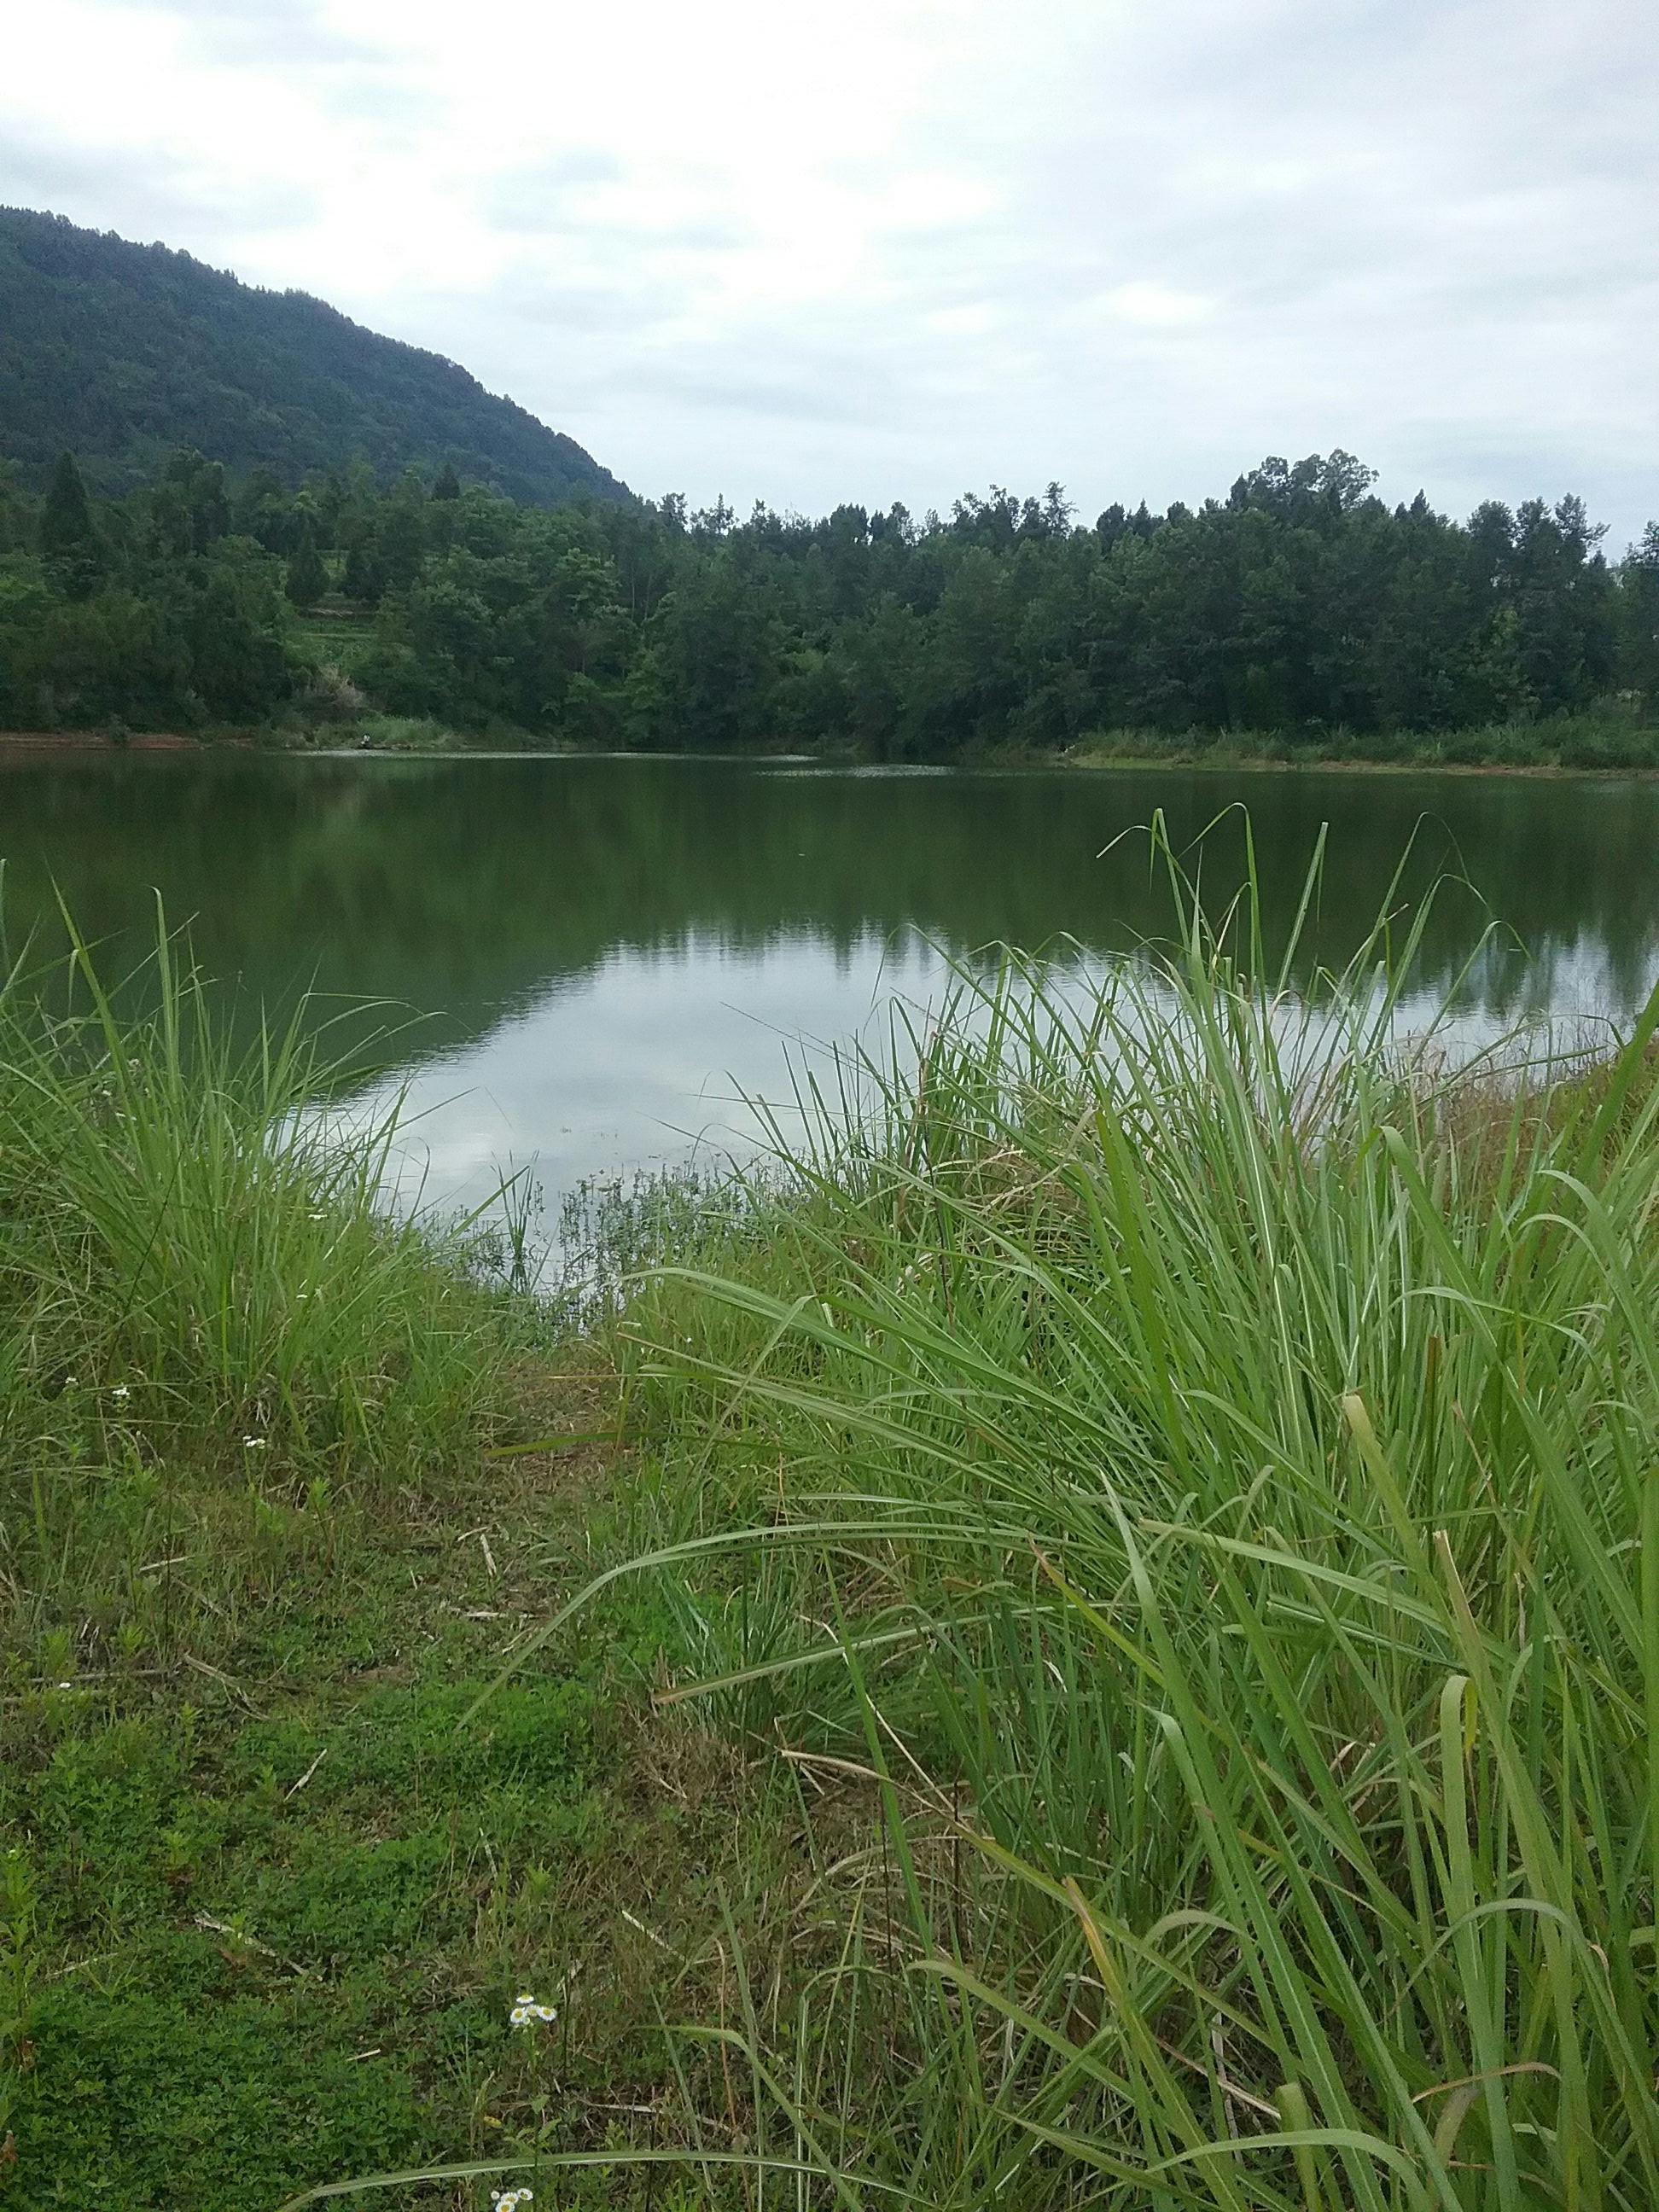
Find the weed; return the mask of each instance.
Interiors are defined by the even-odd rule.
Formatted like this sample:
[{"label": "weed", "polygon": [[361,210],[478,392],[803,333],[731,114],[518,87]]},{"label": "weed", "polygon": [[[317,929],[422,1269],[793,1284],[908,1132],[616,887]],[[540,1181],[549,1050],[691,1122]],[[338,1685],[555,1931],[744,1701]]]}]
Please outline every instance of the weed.
[{"label": "weed", "polygon": [[[1659,2196],[1653,1727],[1659,1716],[1659,1100],[1650,1048],[1659,1003],[1601,1069],[1454,1073],[1390,1030],[1414,938],[1389,917],[1352,969],[1302,995],[1264,958],[1254,886],[1219,934],[1170,860],[1180,933],[1079,1003],[1017,958],[988,983],[970,977],[918,1058],[876,1070],[871,1111],[821,1122],[763,1234],[713,1245],[639,1284],[624,1316],[632,1419],[675,1455],[696,1522],[665,1525],[653,1572],[705,1577],[711,1553],[766,1598],[763,1637],[724,1636],[708,1690],[726,1725],[779,1724],[783,1759],[806,1780],[861,1778],[874,1825],[830,1863],[782,1980],[793,2004],[727,2015],[751,2081],[753,2159],[805,2162],[844,2204],[1284,2208],[1644,2208]],[[802,1719],[799,1683],[839,1687]]]}]

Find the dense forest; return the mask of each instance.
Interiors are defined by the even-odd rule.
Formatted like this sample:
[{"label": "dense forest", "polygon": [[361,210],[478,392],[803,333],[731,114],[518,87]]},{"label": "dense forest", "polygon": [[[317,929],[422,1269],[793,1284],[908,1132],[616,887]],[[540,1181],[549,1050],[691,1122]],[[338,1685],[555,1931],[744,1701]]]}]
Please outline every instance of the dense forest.
[{"label": "dense forest", "polygon": [[17,464],[24,481],[41,484],[63,447],[74,447],[88,482],[110,493],[130,490],[162,466],[173,447],[196,447],[240,472],[266,465],[292,488],[308,472],[364,459],[384,478],[410,465],[433,471],[447,464],[519,499],[551,504],[584,488],[598,497],[625,497],[625,489],[578,445],[507,399],[493,396],[453,362],[369,331],[313,296],[253,289],[182,253],[77,228],[54,215],[0,208],[0,458]]},{"label": "dense forest", "polygon": [[1482,507],[1465,523],[1375,496],[1370,472],[1346,454],[1264,463],[1201,507],[1076,516],[1057,485],[1042,500],[966,496],[946,519],[844,506],[824,520],[587,498],[554,509],[517,503],[447,469],[381,483],[367,464],[313,474],[295,490],[266,467],[234,477],[195,453],[177,452],[151,481],[117,501],[92,497],[71,455],[60,455],[43,494],[0,482],[0,727],[179,728],[264,724],[300,734],[380,713],[456,730],[563,742],[692,750],[835,746],[885,759],[937,759],[994,746],[1061,750],[1100,732],[1141,732],[1150,744],[1273,732],[1280,750],[1389,753],[1415,744],[1497,757],[1563,757],[1614,764],[1656,757],[1653,703],[1659,699],[1659,525],[1615,564],[1577,497]]}]

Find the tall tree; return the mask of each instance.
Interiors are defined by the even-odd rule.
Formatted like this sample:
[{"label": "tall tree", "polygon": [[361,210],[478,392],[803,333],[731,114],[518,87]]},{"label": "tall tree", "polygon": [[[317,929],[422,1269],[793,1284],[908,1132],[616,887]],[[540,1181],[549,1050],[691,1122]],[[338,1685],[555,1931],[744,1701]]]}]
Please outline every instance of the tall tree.
[{"label": "tall tree", "polygon": [[1622,647],[1620,677],[1627,687],[1642,694],[1650,704],[1659,702],[1659,520],[1649,523],[1641,540],[1632,548],[1623,566],[1621,580]]},{"label": "tall tree", "polygon": [[316,543],[315,532],[309,514],[301,513],[295,549],[288,562],[285,587],[287,598],[297,607],[306,609],[313,606],[327,589],[327,572]]},{"label": "tall tree", "polygon": [[72,453],[66,448],[59,453],[52,473],[41,512],[40,528],[41,551],[49,561],[62,562],[83,559],[92,552],[95,535],[85,487]]}]

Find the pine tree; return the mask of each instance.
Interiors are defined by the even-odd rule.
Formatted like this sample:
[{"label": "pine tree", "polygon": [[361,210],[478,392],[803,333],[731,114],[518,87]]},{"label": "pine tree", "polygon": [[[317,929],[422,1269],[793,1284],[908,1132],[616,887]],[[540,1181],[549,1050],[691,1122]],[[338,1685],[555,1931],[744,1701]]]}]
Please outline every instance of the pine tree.
[{"label": "pine tree", "polygon": [[328,587],[327,572],[316,544],[314,532],[308,515],[301,519],[296,545],[287,566],[286,596],[297,608],[313,607]]},{"label": "pine tree", "polygon": [[374,550],[359,545],[350,549],[345,562],[342,588],[347,597],[366,605],[377,605],[385,593],[386,584],[383,565]]},{"label": "pine tree", "polygon": [[72,453],[65,448],[58,456],[45,498],[40,518],[40,550],[49,561],[63,561],[87,557],[92,551],[94,541],[93,522],[84,485]]},{"label": "pine tree", "polygon": [[460,480],[453,465],[446,463],[435,480],[431,495],[434,501],[447,501],[459,500],[461,490]]}]

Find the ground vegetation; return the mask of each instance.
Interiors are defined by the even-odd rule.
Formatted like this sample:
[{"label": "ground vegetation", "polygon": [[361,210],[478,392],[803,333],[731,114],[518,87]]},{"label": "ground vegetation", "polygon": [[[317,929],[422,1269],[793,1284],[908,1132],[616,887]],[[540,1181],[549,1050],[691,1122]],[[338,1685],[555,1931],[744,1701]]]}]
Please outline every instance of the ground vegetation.
[{"label": "ground vegetation", "polygon": [[1171,868],[1169,930],[1086,993],[1014,955],[882,1061],[854,1061],[767,1170],[742,1185],[653,1187],[603,1201],[563,1306],[522,1297],[528,1262],[511,1226],[396,1224],[374,1206],[376,1137],[306,1116],[329,1070],[275,1037],[233,1055],[179,964],[127,1014],[76,951],[74,998],[11,985],[0,1042],[0,1480],[3,1480],[6,2153],[29,2203],[267,2206],[372,2180],[371,2202],[469,2208],[521,2185],[550,2205],[812,2204],[1507,2212],[1568,2202],[1635,2212],[1656,2192],[1653,1729],[1659,1711],[1655,1003],[1631,1034],[1565,1064],[1522,1041],[1473,1069],[1391,1025],[1419,939],[1396,910],[1344,970],[1292,990],[1254,886],[1211,919]]}]

